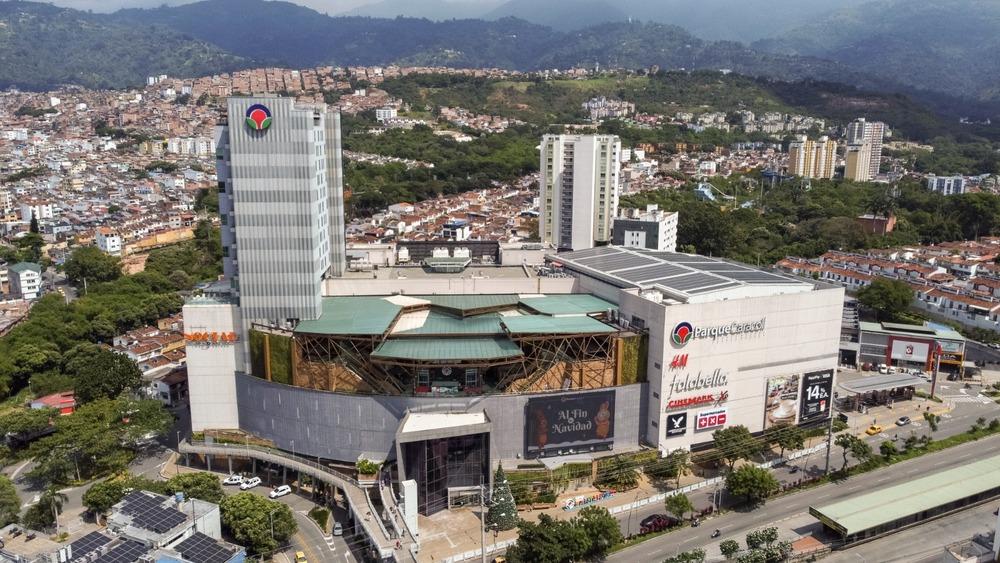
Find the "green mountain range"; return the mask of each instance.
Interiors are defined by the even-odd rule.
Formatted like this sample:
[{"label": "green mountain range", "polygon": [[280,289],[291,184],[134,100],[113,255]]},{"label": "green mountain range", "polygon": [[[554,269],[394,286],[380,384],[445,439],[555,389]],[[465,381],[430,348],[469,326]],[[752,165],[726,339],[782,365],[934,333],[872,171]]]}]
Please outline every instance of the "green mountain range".
[{"label": "green mountain range", "polygon": [[948,93],[955,96],[994,101],[1000,99],[1000,3],[995,0],[880,0],[844,9],[776,37],[754,43],[754,48],[761,51],[818,57],[835,61],[864,73],[883,75],[914,89]]},{"label": "green mountain range", "polygon": [[202,75],[244,67],[250,64],[249,59],[228,53],[219,47],[177,31],[158,26],[119,23],[104,15],[92,15],[85,12],[59,8],[46,4],[22,2],[0,2],[0,87],[13,86],[31,89],[42,89],[62,84],[73,84],[94,87],[114,87],[141,83],[146,75],[163,73],[179,76]]},{"label": "green mountain range", "polygon": [[[1000,3],[995,0],[884,0],[870,5],[846,0],[832,16],[818,2],[807,3],[792,15],[771,18],[769,29],[799,22],[809,12],[817,23],[750,46],[738,42],[703,40],[675,25],[630,20],[588,25],[602,19],[619,19],[638,11],[636,0],[553,0],[531,13],[535,18],[565,27],[590,26],[564,31],[516,18],[431,20],[418,18],[331,17],[290,2],[255,0],[207,0],[179,6],[123,10],[110,14],[94,14],[25,1],[0,1],[0,86],[40,89],[67,83],[91,87],[117,87],[141,84],[148,74],[196,76],[269,64],[300,68],[323,64],[348,65],[420,64],[529,70],[599,66],[603,68],[727,69],[740,74],[784,80],[810,79],[841,83],[872,90],[913,94],[954,115],[994,116],[1000,114],[1000,33]],[[703,11],[723,0],[705,0],[681,10],[691,0],[662,0],[640,14],[704,25]],[[523,14],[539,1],[511,0],[492,10],[491,17]],[[761,4],[763,0],[750,0],[719,16],[726,21]],[[422,4],[445,14],[450,4],[471,9],[470,4],[428,0]],[[385,0],[379,9],[394,11],[400,0]],[[569,12],[585,4],[593,9],[579,12],[571,22]],[[791,0],[772,0],[785,7]]]}]

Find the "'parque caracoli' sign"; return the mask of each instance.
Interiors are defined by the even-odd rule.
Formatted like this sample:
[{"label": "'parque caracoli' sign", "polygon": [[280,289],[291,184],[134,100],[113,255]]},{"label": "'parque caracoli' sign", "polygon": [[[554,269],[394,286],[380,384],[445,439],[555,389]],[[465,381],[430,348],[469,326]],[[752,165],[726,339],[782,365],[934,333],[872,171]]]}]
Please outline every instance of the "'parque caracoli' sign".
[{"label": "'parque caracoli' sign", "polygon": [[766,318],[762,318],[758,321],[740,322],[733,322],[728,324],[711,326],[695,326],[686,321],[679,322],[672,331],[671,338],[674,344],[678,346],[685,346],[691,339],[702,338],[709,338],[713,339],[733,335],[764,331]]}]

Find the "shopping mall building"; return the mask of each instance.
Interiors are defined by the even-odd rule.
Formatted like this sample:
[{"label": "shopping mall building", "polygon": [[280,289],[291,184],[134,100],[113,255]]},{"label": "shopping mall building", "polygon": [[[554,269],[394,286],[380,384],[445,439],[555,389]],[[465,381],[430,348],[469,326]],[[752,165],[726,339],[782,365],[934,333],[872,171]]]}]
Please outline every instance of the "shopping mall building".
[{"label": "shopping mall building", "polygon": [[[606,247],[548,257],[550,276],[525,275],[526,268],[491,267],[489,279],[475,279],[458,273],[435,274],[413,267],[396,269],[409,274],[378,279],[350,276],[325,281],[321,315],[291,328],[254,323],[240,338],[247,338],[249,354],[243,362],[237,343],[189,342],[189,368],[194,431],[242,429],[287,451],[350,464],[360,458],[393,462],[399,478],[417,480],[422,514],[448,508],[453,497],[478,485],[496,463],[538,458],[555,465],[653,446],[664,452],[709,446],[713,430],[741,424],[756,433],[781,424],[815,424],[829,417],[839,335],[843,291],[711,258]],[[239,309],[224,293],[207,293],[184,307],[188,334],[240,332]]]},{"label": "shopping mall building", "polygon": [[579,290],[616,302],[618,322],[648,334],[646,418],[640,431],[645,441],[665,453],[679,448],[694,449],[710,446],[713,430],[741,424],[756,434],[786,424],[815,424],[829,417],[836,368],[844,290],[760,270],[721,259],[677,253],[644,252],[606,246],[557,256],[550,258],[578,277]]},{"label": "shopping mall building", "polygon": [[[216,431],[241,430],[276,448],[323,463],[351,465],[361,458],[388,463],[394,482],[415,481],[418,511],[427,515],[451,507],[455,499],[489,481],[495,464],[539,460],[550,467],[648,447],[664,452],[709,446],[713,430],[742,424],[757,434],[777,425],[818,423],[829,417],[838,351],[843,289],[702,256],[607,247],[557,254],[525,248],[497,254],[489,244],[443,243],[430,256],[410,265],[351,271],[343,238],[343,197],[337,117],[323,106],[301,105],[285,98],[230,98],[228,122],[217,133],[220,206],[226,280],[190,299],[184,308],[192,429],[209,437]],[[316,173],[293,174],[300,167]]]}]

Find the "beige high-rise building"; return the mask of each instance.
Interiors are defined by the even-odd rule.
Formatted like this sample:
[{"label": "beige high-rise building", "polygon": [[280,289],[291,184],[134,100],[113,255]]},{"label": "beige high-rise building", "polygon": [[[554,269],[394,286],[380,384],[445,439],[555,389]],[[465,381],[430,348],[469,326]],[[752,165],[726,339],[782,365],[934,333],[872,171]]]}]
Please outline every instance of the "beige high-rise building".
[{"label": "beige high-rise building", "polygon": [[789,173],[808,178],[832,178],[836,161],[836,155],[837,143],[824,136],[815,141],[805,136],[801,136],[790,144],[788,168]]},{"label": "beige high-rise building", "polygon": [[869,181],[873,179],[871,170],[870,161],[872,154],[872,148],[870,143],[866,142],[859,144],[852,144],[848,145],[845,157],[846,163],[844,178],[855,181]]},{"label": "beige high-rise building", "polygon": [[847,126],[846,143],[850,145],[861,145],[867,143],[869,147],[868,164],[869,170],[867,179],[873,179],[878,175],[882,150],[883,140],[887,128],[883,122],[870,122],[863,118],[859,118]]},{"label": "beige high-rise building", "polygon": [[554,244],[558,249],[581,250],[611,241],[613,219],[617,214],[619,190],[619,156],[621,145],[618,137],[611,135],[544,135],[540,145],[540,201],[539,232],[542,242]]}]

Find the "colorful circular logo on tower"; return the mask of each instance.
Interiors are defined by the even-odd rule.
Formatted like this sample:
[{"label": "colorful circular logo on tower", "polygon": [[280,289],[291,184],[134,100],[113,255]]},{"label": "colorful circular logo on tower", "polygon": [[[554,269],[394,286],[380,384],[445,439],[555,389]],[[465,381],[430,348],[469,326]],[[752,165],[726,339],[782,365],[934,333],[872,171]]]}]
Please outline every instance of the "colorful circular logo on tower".
[{"label": "colorful circular logo on tower", "polygon": [[272,120],[272,114],[269,108],[262,104],[252,104],[246,111],[246,124],[252,129],[258,131],[263,131],[270,127]]},{"label": "colorful circular logo on tower", "polygon": [[683,346],[693,338],[694,334],[693,326],[688,321],[684,321],[677,324],[673,329],[671,337],[674,344],[679,346]]}]

